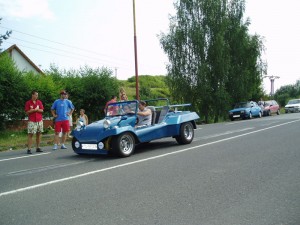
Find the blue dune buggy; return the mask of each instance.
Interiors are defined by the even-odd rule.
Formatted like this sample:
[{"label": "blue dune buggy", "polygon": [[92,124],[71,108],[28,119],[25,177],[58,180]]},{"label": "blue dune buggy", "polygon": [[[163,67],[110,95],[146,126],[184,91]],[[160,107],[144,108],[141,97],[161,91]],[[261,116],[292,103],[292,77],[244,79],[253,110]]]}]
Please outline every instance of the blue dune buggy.
[{"label": "blue dune buggy", "polygon": [[179,110],[191,105],[187,104],[170,105],[168,99],[154,99],[152,100],[146,100],[147,106],[152,111],[152,118],[151,125],[136,126],[137,120],[138,104],[139,104],[138,100],[118,102],[109,104],[106,110],[106,115],[104,119],[94,122],[86,126],[79,122],[76,128],[72,132],[73,137],[72,142],[72,147],[75,153],[80,154],[107,154],[112,153],[122,157],[127,157],[134,153],[135,147],[137,144],[149,142],[159,138],[171,137],[175,138],[178,144],[187,144],[191,143],[194,137],[194,129],[196,129],[196,120],[200,118],[196,112],[184,111]]}]

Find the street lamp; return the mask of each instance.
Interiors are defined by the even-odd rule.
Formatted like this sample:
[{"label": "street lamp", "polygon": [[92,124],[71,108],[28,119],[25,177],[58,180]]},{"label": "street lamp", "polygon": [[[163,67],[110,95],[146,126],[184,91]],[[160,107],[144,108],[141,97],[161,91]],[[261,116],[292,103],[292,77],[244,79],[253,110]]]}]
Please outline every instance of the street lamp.
[{"label": "street lamp", "polygon": [[266,78],[268,77],[270,79],[271,85],[271,90],[270,95],[273,96],[274,94],[274,83],[275,79],[279,79],[281,77],[277,76],[271,75],[270,76],[267,75],[263,77]]},{"label": "street lamp", "polygon": [[136,26],[135,9],[135,0],[133,0],[133,15],[134,31],[134,47],[135,63],[135,70],[136,86],[136,99],[139,100],[140,100],[139,92],[139,88],[138,73],[138,67],[137,50],[137,45],[136,30]]}]

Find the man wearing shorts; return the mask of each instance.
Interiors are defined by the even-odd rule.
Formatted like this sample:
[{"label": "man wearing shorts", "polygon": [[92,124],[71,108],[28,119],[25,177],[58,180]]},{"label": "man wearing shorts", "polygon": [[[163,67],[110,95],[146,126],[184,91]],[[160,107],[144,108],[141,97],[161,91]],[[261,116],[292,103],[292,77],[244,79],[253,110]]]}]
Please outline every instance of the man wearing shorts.
[{"label": "man wearing shorts", "polygon": [[32,154],[31,150],[32,144],[32,139],[34,134],[36,134],[36,152],[43,152],[40,147],[40,144],[41,134],[43,131],[43,125],[42,114],[44,109],[43,105],[41,101],[37,99],[38,97],[38,92],[36,91],[32,91],[31,94],[31,99],[26,102],[25,105],[25,111],[28,116],[28,123],[27,127],[28,139],[28,147],[27,154]]},{"label": "man wearing shorts", "polygon": [[51,111],[52,115],[55,119],[55,136],[53,150],[57,150],[59,141],[59,134],[62,130],[61,146],[61,149],[68,149],[65,145],[66,138],[66,134],[70,131],[69,118],[72,114],[74,110],[74,107],[71,101],[67,100],[67,95],[66,91],[62,90],[60,93],[60,99],[55,100],[51,108]]}]

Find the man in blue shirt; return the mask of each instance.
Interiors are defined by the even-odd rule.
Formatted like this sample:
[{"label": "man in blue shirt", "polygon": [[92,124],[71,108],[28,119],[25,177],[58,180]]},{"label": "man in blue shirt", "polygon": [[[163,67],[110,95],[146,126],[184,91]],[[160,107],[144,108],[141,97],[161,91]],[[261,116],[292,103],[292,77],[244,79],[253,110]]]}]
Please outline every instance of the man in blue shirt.
[{"label": "man in blue shirt", "polygon": [[60,93],[60,99],[55,100],[51,108],[51,112],[53,117],[55,118],[55,134],[54,145],[53,150],[57,150],[59,141],[59,134],[62,130],[61,146],[61,149],[66,149],[65,143],[66,139],[66,135],[70,130],[69,120],[69,116],[71,116],[74,110],[74,106],[71,101],[68,100],[66,91],[62,90]]}]

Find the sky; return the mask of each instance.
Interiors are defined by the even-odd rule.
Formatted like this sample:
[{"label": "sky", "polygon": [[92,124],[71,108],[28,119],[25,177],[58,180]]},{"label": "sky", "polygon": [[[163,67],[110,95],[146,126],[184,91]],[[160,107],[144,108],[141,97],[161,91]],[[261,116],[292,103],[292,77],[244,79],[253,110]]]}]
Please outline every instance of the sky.
[{"label": "sky", "polygon": [[[43,70],[49,69],[51,63],[62,69],[78,69],[86,65],[93,68],[104,66],[110,68],[118,79],[125,80],[135,75],[134,51],[133,0],[8,0],[0,0],[0,16],[2,20],[0,26],[0,34],[4,34],[8,29],[13,31],[11,37],[2,44],[1,48],[5,49],[15,44],[37,65]],[[283,85],[295,84],[300,77],[300,31],[300,0],[246,0],[245,18],[249,18],[251,23],[249,29],[249,34],[257,34],[264,38],[265,51],[263,57],[268,65],[268,76],[278,76],[274,84],[275,91]],[[163,75],[167,74],[166,65],[168,60],[160,44],[159,37],[160,33],[168,33],[170,15],[175,15],[174,0],[135,0],[136,30],[138,66],[138,75]],[[269,95],[271,84],[268,77],[263,82],[264,89]]]}]

